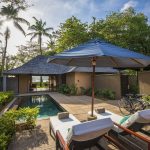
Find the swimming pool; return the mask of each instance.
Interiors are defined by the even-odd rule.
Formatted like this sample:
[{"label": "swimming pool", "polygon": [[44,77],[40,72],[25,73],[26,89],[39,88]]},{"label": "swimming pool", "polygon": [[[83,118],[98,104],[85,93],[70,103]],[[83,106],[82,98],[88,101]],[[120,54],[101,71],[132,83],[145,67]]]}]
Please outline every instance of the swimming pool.
[{"label": "swimming pool", "polygon": [[29,107],[31,108],[38,107],[39,109],[38,119],[39,118],[48,118],[46,117],[57,115],[58,112],[62,112],[64,111],[63,108],[62,108],[48,95],[35,95],[33,96],[23,96],[21,99],[21,101],[19,105],[19,108]]}]

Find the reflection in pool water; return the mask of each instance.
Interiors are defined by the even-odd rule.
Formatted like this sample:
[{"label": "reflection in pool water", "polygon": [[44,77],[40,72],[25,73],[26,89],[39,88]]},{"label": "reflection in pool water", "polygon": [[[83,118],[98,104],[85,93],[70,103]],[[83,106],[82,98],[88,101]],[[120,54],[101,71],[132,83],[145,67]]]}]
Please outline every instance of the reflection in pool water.
[{"label": "reflection in pool water", "polygon": [[57,115],[58,112],[62,112],[63,111],[61,107],[60,108],[56,102],[54,102],[54,100],[48,95],[41,95],[39,96],[25,96],[23,97],[19,106],[20,107],[22,108],[27,107],[33,108],[34,107],[38,107],[39,109],[38,119],[39,118],[43,118],[51,116]]}]

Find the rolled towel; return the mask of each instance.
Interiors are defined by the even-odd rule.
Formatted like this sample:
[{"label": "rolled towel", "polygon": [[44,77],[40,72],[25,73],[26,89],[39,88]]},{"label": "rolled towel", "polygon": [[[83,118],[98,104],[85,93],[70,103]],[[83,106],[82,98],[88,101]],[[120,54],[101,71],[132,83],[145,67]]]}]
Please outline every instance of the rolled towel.
[{"label": "rolled towel", "polygon": [[99,108],[95,109],[95,112],[99,113],[97,114],[104,113],[105,113],[105,108]]},{"label": "rolled towel", "polygon": [[56,114],[58,115],[58,119],[65,119],[69,118],[69,113],[67,112],[63,112]]}]

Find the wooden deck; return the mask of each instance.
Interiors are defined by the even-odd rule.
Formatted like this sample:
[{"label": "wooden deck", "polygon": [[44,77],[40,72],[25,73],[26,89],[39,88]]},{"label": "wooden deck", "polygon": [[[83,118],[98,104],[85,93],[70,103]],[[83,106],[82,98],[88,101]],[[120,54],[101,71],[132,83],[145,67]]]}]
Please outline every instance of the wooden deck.
[{"label": "wooden deck", "polygon": [[[16,133],[16,134],[13,139],[12,142],[9,147],[8,150],[54,150],[55,148],[55,143],[53,139],[51,137],[49,133],[49,120],[47,119],[43,119],[45,120],[38,120],[36,129],[31,132],[27,131],[24,131],[20,133]],[[62,94],[58,93],[46,93],[48,94],[56,101],[67,111],[70,113],[74,114],[80,121],[86,121],[87,119],[87,114],[91,109],[91,97],[85,96],[66,96]],[[120,115],[121,115],[117,106],[117,101],[115,100],[109,100],[105,101],[97,99],[95,99],[95,108],[102,107],[104,107],[109,110]],[[110,149],[116,149],[111,147]],[[31,95],[33,94],[29,94],[27,95]],[[95,148],[92,150],[96,150]]]}]

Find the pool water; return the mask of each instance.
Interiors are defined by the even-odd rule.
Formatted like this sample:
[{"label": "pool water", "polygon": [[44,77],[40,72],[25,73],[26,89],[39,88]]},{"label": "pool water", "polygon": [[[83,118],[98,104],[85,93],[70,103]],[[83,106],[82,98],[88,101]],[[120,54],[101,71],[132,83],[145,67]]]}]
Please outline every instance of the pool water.
[{"label": "pool water", "polygon": [[48,95],[41,95],[39,96],[26,96],[22,97],[21,102],[19,106],[19,108],[29,107],[31,108],[38,107],[39,109],[38,119],[39,118],[48,118],[46,117],[57,115],[58,112],[62,112],[64,110]]}]

